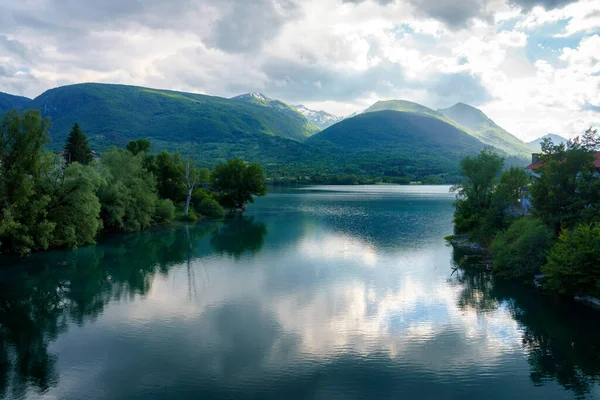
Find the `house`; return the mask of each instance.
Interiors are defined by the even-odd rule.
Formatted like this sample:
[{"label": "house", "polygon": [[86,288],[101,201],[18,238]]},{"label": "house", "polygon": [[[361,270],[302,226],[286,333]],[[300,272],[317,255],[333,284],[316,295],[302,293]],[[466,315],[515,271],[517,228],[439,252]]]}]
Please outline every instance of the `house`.
[{"label": "house", "polygon": [[[539,153],[532,153],[532,163],[526,167],[526,170],[530,172],[533,176],[537,177],[540,175],[536,171],[543,166],[539,158]],[[596,176],[600,177],[600,152],[595,152],[594,157],[594,165],[596,170],[595,173]]]},{"label": "house", "polygon": [[[539,177],[538,169],[542,167],[542,163],[539,159],[539,153],[532,153],[532,160],[531,164],[526,167],[526,171],[530,173],[534,177]],[[530,197],[529,186],[522,187],[521,202],[521,208],[528,212],[531,210],[532,206]],[[595,176],[600,178],[600,152],[595,152],[594,157]]]}]

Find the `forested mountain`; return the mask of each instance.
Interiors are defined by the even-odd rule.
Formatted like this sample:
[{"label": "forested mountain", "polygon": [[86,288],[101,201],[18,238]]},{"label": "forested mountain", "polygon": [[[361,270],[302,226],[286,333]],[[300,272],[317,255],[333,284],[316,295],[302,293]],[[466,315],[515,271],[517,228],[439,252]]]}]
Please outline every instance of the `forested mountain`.
[{"label": "forested mountain", "polygon": [[381,101],[376,103],[365,111],[365,113],[387,110],[399,111],[428,116],[436,118],[461,130],[476,138],[484,144],[492,146],[506,155],[524,159],[528,158],[530,150],[526,144],[497,125],[481,111],[471,106],[461,103],[449,108],[436,111],[417,103],[401,100],[391,100],[387,101]]},{"label": "forested mountain", "polygon": [[505,152],[506,154],[528,157],[531,150],[528,145],[499,126],[479,109],[463,103],[458,103],[450,108],[437,110],[439,113],[467,128],[467,132],[471,134],[483,142]]},{"label": "forested mountain", "polygon": [[533,141],[527,143],[532,152],[537,152],[541,151],[541,144],[543,140],[547,138],[551,139],[553,143],[557,145],[562,143],[566,144],[569,140],[559,135],[550,133]]},{"label": "forested mountain", "polygon": [[54,88],[32,100],[6,95],[0,97],[0,110],[14,107],[39,109],[52,120],[50,148],[55,151],[62,149],[66,136],[76,121],[86,134],[93,150],[101,151],[113,145],[123,147],[129,140],[145,137],[152,142],[154,151],[178,151],[197,160],[202,167],[213,167],[218,161],[238,157],[248,161],[261,163],[270,176],[288,177],[314,175],[326,176],[340,174],[384,176],[396,181],[421,180],[432,182],[454,182],[458,176],[457,165],[461,155],[476,153],[488,142],[474,134],[475,122],[462,120],[468,127],[420,104],[404,101],[378,102],[363,113],[344,119],[321,132],[296,108],[258,93],[250,93],[230,99],[211,96],[131,86],[89,83]]},{"label": "forested mountain", "polygon": [[301,127],[300,134],[289,137],[300,140],[307,138],[321,129],[307,119],[305,115],[295,108],[282,101],[271,99],[260,93],[253,92],[234,97],[233,100],[255,105],[277,111],[294,122],[297,126]]},{"label": "forested mountain", "polygon": [[340,122],[310,138],[307,143],[336,154],[343,154],[347,162],[368,173],[393,173],[397,175],[441,175],[447,177],[458,173],[458,162],[463,155],[475,153],[484,147],[483,143],[456,127],[438,118],[418,113],[393,111],[368,112]]},{"label": "forested mountain", "polygon": [[250,137],[265,136],[300,139],[310,135],[314,131],[309,129],[305,118],[291,118],[277,109],[218,97],[130,86],[88,83],[61,87],[47,91],[30,102],[27,107],[41,109],[44,116],[51,117],[53,125],[51,131],[54,148],[59,148],[74,122],[78,122],[87,134],[91,144],[100,149],[113,145],[122,145],[133,138],[144,137],[149,139],[159,148],[185,148],[184,144],[192,142],[214,147],[246,140]]},{"label": "forested mountain", "polygon": [[0,92],[0,112],[5,112],[11,109],[15,108],[20,110],[26,107],[31,101],[31,99],[24,97],[20,96],[16,96],[5,93]]}]

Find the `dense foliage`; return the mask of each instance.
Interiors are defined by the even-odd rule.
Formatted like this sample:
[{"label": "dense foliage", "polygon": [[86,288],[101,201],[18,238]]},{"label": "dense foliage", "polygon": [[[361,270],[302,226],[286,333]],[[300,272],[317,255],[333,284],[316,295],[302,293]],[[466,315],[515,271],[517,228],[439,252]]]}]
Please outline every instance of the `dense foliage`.
[{"label": "dense foliage", "polygon": [[543,272],[548,276],[548,286],[563,293],[578,295],[583,294],[588,294],[600,297],[600,223],[596,222],[589,224],[582,224],[572,229],[565,229],[561,234],[557,242],[552,248],[547,264],[543,268]]},{"label": "dense foliage", "polygon": [[[458,197],[455,203],[455,225],[458,233],[467,233],[474,239],[484,243],[491,243],[494,270],[503,276],[516,279],[529,279],[540,270],[546,275],[545,287],[561,293],[572,295],[590,294],[600,296],[600,176],[596,152],[600,149],[600,138],[596,130],[590,129],[582,136],[566,143],[555,144],[549,139],[545,140],[530,185],[523,171],[513,168],[504,172],[499,180],[495,178],[499,172],[500,157],[484,150],[477,158],[467,157],[461,163],[462,171],[466,178],[462,184],[457,186]],[[532,206],[532,217],[517,218],[528,212],[517,206],[524,186],[528,186]]]},{"label": "dense foliage", "polygon": [[541,267],[545,262],[548,251],[552,243],[553,235],[551,231],[539,220],[534,218],[526,217],[518,220],[511,224],[507,230],[499,232],[491,246],[491,250],[494,258],[493,263],[494,271],[503,276],[516,279],[526,279],[531,278],[534,274],[539,273]]},{"label": "dense foliage", "polygon": [[243,161],[239,159],[234,159],[217,165],[212,178],[213,189],[217,191],[220,195],[220,203],[228,210],[243,212],[246,208],[248,203],[254,203],[254,196],[263,196],[267,193],[267,189],[264,183],[264,173],[261,166],[255,163],[251,164],[247,164]]},{"label": "dense foliage", "polygon": [[[71,153],[70,161],[43,149],[48,140],[49,119],[43,119],[38,111],[10,111],[0,119],[0,203],[2,207],[0,218],[0,252],[23,254],[55,247],[77,247],[92,243],[101,230],[134,232],[171,221],[180,213],[195,221],[199,214],[221,219],[225,214],[224,206],[232,206],[243,211],[247,202],[253,202],[253,195],[265,195],[264,174],[259,165],[233,160],[218,167],[218,193],[202,189],[199,185],[208,185],[211,173],[190,160],[183,161],[180,155],[163,152],[157,155],[150,154],[151,143],[143,138],[127,143],[126,150],[113,147],[103,153],[98,161],[89,158],[85,135],[77,123],[73,127],[67,147]],[[188,215],[189,208],[196,211]]]}]

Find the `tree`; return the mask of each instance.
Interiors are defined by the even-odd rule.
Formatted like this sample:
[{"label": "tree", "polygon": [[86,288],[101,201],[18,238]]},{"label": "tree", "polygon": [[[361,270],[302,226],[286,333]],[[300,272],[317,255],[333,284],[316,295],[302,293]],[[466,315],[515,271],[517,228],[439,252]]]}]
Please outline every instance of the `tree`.
[{"label": "tree", "polygon": [[500,232],[495,239],[491,246],[492,253],[494,257],[493,266],[495,272],[502,276],[513,279],[528,279],[533,277],[545,263],[547,254],[552,242],[552,233],[540,220],[528,217],[524,217],[512,223],[506,232]]},{"label": "tree", "polygon": [[86,136],[77,123],[75,123],[72,128],[72,129],[67,138],[64,150],[64,158],[67,163],[78,162],[84,165],[91,163],[93,160],[93,154],[89,146]]},{"label": "tree", "polygon": [[127,151],[128,151],[134,155],[136,155],[142,153],[149,153],[151,150],[151,144],[147,139],[143,138],[138,138],[140,139],[129,141],[126,147]]},{"label": "tree", "polygon": [[548,276],[547,283],[548,287],[563,293],[572,295],[585,294],[600,296],[600,223],[580,224],[573,229],[567,229],[563,230],[557,243],[552,247],[547,263],[542,270]]},{"label": "tree", "polygon": [[159,197],[163,199],[169,199],[178,204],[183,203],[186,199],[187,191],[183,175],[180,168],[181,160],[179,153],[170,154],[164,151],[155,156],[153,167],[153,172],[157,180],[157,188]]},{"label": "tree", "polygon": [[219,163],[216,167],[212,177],[212,185],[214,190],[220,193],[220,202],[222,206],[229,210],[235,210],[242,213],[247,209],[247,203],[254,203],[254,196],[263,196],[268,192],[264,182],[264,172],[261,166],[257,163],[247,164],[243,161],[239,159],[228,160],[226,163]]},{"label": "tree", "polygon": [[106,228],[124,231],[137,231],[145,229],[152,225],[158,201],[156,190],[156,182],[154,176],[143,167],[142,154],[135,155],[116,148],[113,148],[102,154],[101,160],[101,173],[105,182],[98,192],[102,207],[101,216]]},{"label": "tree", "polygon": [[573,140],[566,144],[554,145],[551,140],[545,140],[542,144],[542,153],[540,157],[541,166],[538,170],[539,176],[535,178],[530,188],[533,214],[539,218],[558,234],[564,228],[571,228],[583,221],[600,220],[600,179],[594,176],[595,172],[593,148],[593,133],[588,131],[585,140]]},{"label": "tree", "polygon": [[50,168],[45,168],[45,178],[41,180],[41,189],[51,197],[47,209],[48,218],[55,226],[51,242],[51,247],[60,247],[64,246],[75,247],[94,243],[97,234],[103,226],[100,217],[101,205],[96,193],[104,182],[96,168],[89,165],[83,165],[79,163],[73,163],[63,168],[57,156],[47,154],[46,158]]},{"label": "tree", "polygon": [[186,198],[184,210],[184,216],[188,218],[189,208],[190,204],[194,190],[197,186],[203,183],[208,181],[209,177],[209,172],[205,169],[199,169],[188,159],[184,165],[180,166],[180,173],[184,179],[183,182],[185,186],[186,190]]},{"label": "tree", "polygon": [[495,153],[489,148],[485,148],[475,157],[467,156],[461,160],[461,172],[464,177],[463,181],[459,184],[452,187],[450,190],[457,194],[457,199],[454,204],[455,208],[454,218],[455,226],[456,233],[472,233],[477,231],[484,217],[486,212],[490,207],[492,203],[492,196],[495,188],[498,181],[498,177],[503,166],[504,160],[501,156]]},{"label": "tree", "polygon": [[26,254],[34,250],[48,248],[55,224],[47,219],[47,208],[51,200],[49,195],[41,191],[39,183],[42,175],[43,161],[42,147],[48,142],[48,129],[51,122],[47,119],[43,119],[38,111],[29,110],[20,114],[17,110],[8,112],[0,121],[0,248],[2,252],[12,252],[20,254]]}]

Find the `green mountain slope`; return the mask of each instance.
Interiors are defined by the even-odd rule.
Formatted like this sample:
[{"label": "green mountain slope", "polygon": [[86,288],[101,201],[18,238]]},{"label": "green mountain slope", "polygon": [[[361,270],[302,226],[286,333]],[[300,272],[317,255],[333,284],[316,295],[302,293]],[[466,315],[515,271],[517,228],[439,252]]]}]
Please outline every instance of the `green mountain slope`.
[{"label": "green mountain slope", "polygon": [[296,139],[304,139],[321,130],[320,128],[313,124],[300,112],[295,108],[279,100],[271,99],[260,93],[248,93],[232,98],[232,100],[247,103],[275,110],[289,118],[302,127],[305,136],[301,137],[296,137]]},{"label": "green mountain slope", "polygon": [[408,101],[402,100],[391,100],[387,101],[380,101],[376,103],[363,112],[365,113],[383,111],[388,110],[392,111],[407,112],[427,115],[432,116],[438,118],[445,119],[440,114],[433,110],[420,104]]},{"label": "green mountain slope", "polygon": [[467,132],[471,134],[484,143],[490,145],[511,155],[526,157],[530,157],[530,149],[528,145],[499,126],[478,109],[463,103],[458,103],[450,108],[437,110],[439,113],[465,127]]},{"label": "green mountain slope", "polygon": [[393,170],[407,174],[421,174],[449,176],[458,174],[458,162],[464,155],[476,153],[485,146],[482,143],[463,131],[439,118],[412,112],[387,111],[369,112],[340,122],[310,138],[306,143],[341,155],[364,171],[370,173]]},{"label": "green mountain slope", "polygon": [[24,97],[20,96],[16,96],[5,93],[0,92],[0,112],[5,112],[11,109],[15,108],[20,110],[25,108],[31,101],[31,99]]},{"label": "green mountain slope", "polygon": [[61,87],[47,91],[32,101],[28,107],[41,109],[44,116],[51,117],[53,124],[51,132],[54,148],[60,148],[74,121],[78,122],[87,134],[92,145],[99,149],[114,145],[121,146],[133,138],[146,137],[160,147],[173,148],[188,142],[193,142],[217,146],[226,143],[235,143],[253,136],[268,136],[292,139],[301,139],[310,135],[304,121],[291,118],[275,109],[212,96],[128,86],[90,83]]}]

